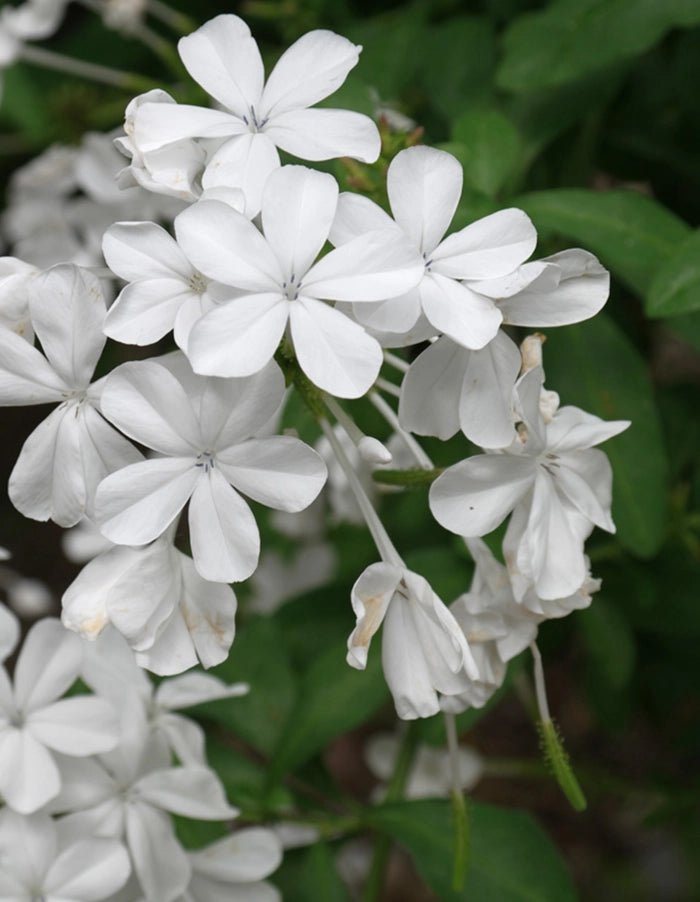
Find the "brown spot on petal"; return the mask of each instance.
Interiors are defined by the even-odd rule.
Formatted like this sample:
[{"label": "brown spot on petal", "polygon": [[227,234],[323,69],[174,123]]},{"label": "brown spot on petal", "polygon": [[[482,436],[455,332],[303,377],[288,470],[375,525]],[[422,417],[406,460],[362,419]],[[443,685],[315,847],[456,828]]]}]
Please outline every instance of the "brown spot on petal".
[{"label": "brown spot on petal", "polygon": [[382,595],[368,597],[361,600],[364,606],[365,612],[363,617],[355,632],[353,646],[368,646],[372,637],[377,630],[381,622],[383,614],[383,608]]}]

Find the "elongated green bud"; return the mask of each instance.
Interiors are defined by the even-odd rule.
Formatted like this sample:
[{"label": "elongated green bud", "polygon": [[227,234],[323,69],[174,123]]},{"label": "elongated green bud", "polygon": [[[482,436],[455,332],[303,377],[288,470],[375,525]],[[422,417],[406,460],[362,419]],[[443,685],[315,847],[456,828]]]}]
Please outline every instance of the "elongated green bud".
[{"label": "elongated green bud", "polygon": [[587,802],[579,783],[572,769],[558,729],[552,719],[539,721],[537,725],[544,757],[547,764],[553,773],[559,785],[572,806],[577,811],[586,810]]}]

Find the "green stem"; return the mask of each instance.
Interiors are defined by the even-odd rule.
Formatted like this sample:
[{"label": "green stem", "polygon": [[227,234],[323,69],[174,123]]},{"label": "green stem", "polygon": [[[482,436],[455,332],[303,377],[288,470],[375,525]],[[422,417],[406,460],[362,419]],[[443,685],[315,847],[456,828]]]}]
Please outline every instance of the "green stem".
[{"label": "green stem", "polygon": [[[397,801],[402,798],[414,759],[418,743],[417,721],[413,721],[407,726],[401,741],[396,760],[393,774],[388,786],[385,801],[388,802]],[[392,840],[387,834],[380,834],[376,840],[368,877],[362,898],[362,902],[381,902],[385,880],[386,869],[391,851]]]},{"label": "green stem", "polygon": [[67,73],[123,89],[132,92],[142,92],[158,87],[158,83],[142,76],[113,69],[93,63],[62,55],[37,46],[27,44],[22,48],[21,59],[29,63]]}]

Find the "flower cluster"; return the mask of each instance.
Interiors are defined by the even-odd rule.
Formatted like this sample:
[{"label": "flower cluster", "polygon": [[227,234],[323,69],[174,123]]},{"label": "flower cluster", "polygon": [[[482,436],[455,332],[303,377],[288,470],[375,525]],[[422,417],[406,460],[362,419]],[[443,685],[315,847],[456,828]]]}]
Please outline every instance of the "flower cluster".
[{"label": "flower cluster", "polygon": [[[235,636],[236,597],[230,584],[253,577],[261,557],[260,533],[251,501],[287,516],[313,510],[330,473],[329,504],[366,523],[380,558],[358,576],[350,596],[357,623],[348,640],[348,664],[364,669],[372,638],[382,627],[382,663],[399,717],[411,719],[483,706],[504,680],[508,661],[534,643],[540,622],[586,606],[597,587],[583,546],[595,526],[611,532],[612,469],[597,445],[626,429],[628,422],[605,422],[545,391],[540,334],[516,344],[517,327],[542,329],[578,322],[596,314],[608,299],[608,274],[591,254],[576,248],[535,260],[536,230],[524,211],[508,208],[451,231],[462,193],[463,168],[449,152],[415,144],[397,152],[386,171],[388,211],[361,193],[341,190],[334,176],[298,163],[282,165],[279,150],[307,163],[347,157],[372,165],[381,151],[375,122],[359,113],[314,107],[340,87],[362,49],[330,31],[311,31],[289,48],[266,78],[260,52],[245,22],[222,14],[179,42],[180,57],[190,75],[213,98],[211,108],[180,104],[163,91],[149,91],[130,102],[117,148],[129,159],[112,186],[101,175],[116,168],[105,138],[87,138],[78,158],[55,150],[24,175],[5,223],[18,256],[0,260],[0,404],[56,406],[27,439],[9,479],[9,498],[25,516],[69,527],[86,520],[98,528],[105,543],[63,594],[63,625],[90,640],[87,647],[53,620],[33,628],[17,662],[14,689],[3,669],[0,711],[0,789],[7,807],[0,815],[0,897],[102,899],[126,886],[123,898],[161,902],[220,899],[238,882],[257,884],[280,862],[277,843],[265,829],[236,832],[205,850],[187,854],[174,835],[170,814],[226,820],[236,816],[204,759],[202,734],[175,709],[243,692],[198,672],[164,681],[156,691],[137,665],[169,678],[201,663],[206,669],[226,659]],[[362,470],[389,467],[399,487],[419,477],[430,483],[429,508],[437,522],[463,539],[476,565],[472,587],[448,608],[421,574],[409,570],[381,522]],[[51,163],[65,172],[49,207],[65,227],[60,247],[36,236],[42,199],[35,175]],[[299,392],[324,436],[316,449],[278,426],[290,391]],[[459,433],[482,450],[437,474],[416,435],[448,440]],[[125,345],[149,346],[173,334],[173,351],[121,364],[97,379],[107,338]],[[385,436],[366,436],[341,402],[367,398],[387,423]],[[501,562],[482,538],[509,517]],[[100,216],[76,215],[75,185],[99,203]],[[58,700],[79,675],[95,694]],[[9,620],[4,650],[16,641]]]}]

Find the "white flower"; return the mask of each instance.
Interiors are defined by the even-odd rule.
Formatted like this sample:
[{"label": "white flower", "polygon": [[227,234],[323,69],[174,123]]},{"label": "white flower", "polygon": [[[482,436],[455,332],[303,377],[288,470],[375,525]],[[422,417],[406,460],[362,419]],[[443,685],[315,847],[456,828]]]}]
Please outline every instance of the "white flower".
[{"label": "white flower", "polygon": [[190,538],[195,568],[206,579],[222,582],[240,581],[251,575],[257,565],[260,541],[255,518],[239,491],[268,506],[289,511],[303,510],[318,495],[326,478],[326,468],[318,454],[299,440],[288,436],[251,438],[269,421],[281,403],[285,387],[280,369],[273,362],[257,375],[244,379],[215,379],[193,375],[183,358],[178,377],[162,364],[150,361],[122,365],[108,377],[101,402],[106,415],[127,435],[162,455],[115,472],[100,484],[96,498],[96,518],[105,536],[120,544],[141,545],[161,536],[189,500]]},{"label": "white flower", "polygon": [[142,706],[136,705],[124,710],[122,742],[113,752],[84,762],[78,768],[69,758],[62,761],[63,790],[50,806],[54,812],[70,812],[60,821],[67,837],[80,837],[86,835],[124,840],[131,857],[133,868],[148,902],[174,902],[186,888],[191,878],[192,868],[185,850],[177,840],[169,813],[205,820],[225,820],[235,817],[238,811],[227,803],[222,785],[213,771],[201,765],[173,767],[161,742],[153,740]]},{"label": "white flower", "polygon": [[508,446],[514,438],[515,421],[513,407],[513,394],[521,364],[521,357],[517,345],[501,330],[482,350],[468,350],[444,335],[426,348],[412,363],[402,382],[399,409],[400,422],[404,428],[419,435],[434,435],[444,440],[451,438],[459,429],[473,442],[483,447],[498,448]]},{"label": "white flower", "polygon": [[314,262],[327,239],[337,209],[338,187],[332,176],[299,166],[284,166],[269,177],[262,200],[262,235],[245,216],[215,201],[201,201],[179,215],[177,226],[178,242],[193,265],[209,277],[237,289],[238,296],[216,307],[192,327],[186,350],[195,371],[211,375],[242,376],[257,372],[272,358],[288,326],[299,365],[313,383],[332,394],[346,398],[362,396],[376,379],[382,361],[381,346],[360,326],[323,301],[376,301],[411,288],[421,276],[421,259],[399,242],[394,234],[372,232],[361,235]]},{"label": "white flower", "polygon": [[536,594],[545,599],[564,598],[577,591],[585,581],[587,571],[582,543],[595,525],[613,533],[615,528],[610,513],[612,475],[607,456],[592,447],[629,427],[629,421],[606,422],[575,407],[562,407],[548,424],[544,424],[540,411],[542,367],[535,367],[520,378],[518,389],[523,426],[518,437],[501,453],[489,453],[471,458],[449,467],[430,487],[430,510],[441,525],[460,535],[471,537],[484,535],[496,528],[511,511],[526,511],[520,542],[531,556],[532,578]]},{"label": "white flower", "polygon": [[125,884],[131,871],[128,854],[122,844],[112,839],[96,838],[79,839],[66,845],[61,843],[60,826],[44,813],[23,816],[6,809],[0,815],[0,901],[8,902],[98,902],[105,899]]},{"label": "white flower", "polygon": [[15,669],[14,688],[4,668],[0,668],[0,792],[10,807],[24,814],[37,810],[58,794],[61,787],[60,773],[51,752],[82,757],[114,748],[118,737],[116,714],[109,702],[89,696],[76,695],[66,699],[59,698],[76,680],[82,664],[82,643],[56,620],[46,619],[34,625],[24,641]]},{"label": "white flower", "polygon": [[222,184],[243,188],[251,215],[259,209],[262,190],[268,175],[280,165],[277,147],[302,159],[319,161],[347,155],[370,163],[377,159],[381,144],[376,126],[367,116],[343,110],[308,109],[338,89],[358,59],[361,48],[329,31],[312,31],[303,36],[282,55],[265,84],[261,55],[247,25],[236,15],[219,15],[178,43],[180,55],[191,76],[223,107],[219,110],[165,103],[144,103],[135,111],[133,140],[141,153],[147,155],[167,145],[195,137],[228,139],[209,162],[203,181],[204,188]]},{"label": "white flower", "polygon": [[28,0],[16,7],[6,6],[0,11],[0,67],[5,67],[16,61],[21,55],[23,43],[30,40],[40,40],[51,36],[58,28],[64,15],[68,0]]},{"label": "white flower", "polygon": [[358,669],[365,669],[370,641],[383,622],[382,659],[385,677],[392,693],[399,717],[406,719],[431,716],[441,710],[437,693],[452,695],[465,691],[469,681],[477,677],[477,668],[464,635],[454,618],[423,577],[404,568],[383,562],[370,565],[359,577],[352,589],[352,603],[357,619],[357,625],[348,640],[347,663]]},{"label": "white flower", "polygon": [[20,625],[16,615],[4,604],[0,603],[0,663],[12,654],[18,643],[20,634]]},{"label": "white flower", "polygon": [[236,596],[229,586],[203,579],[196,571],[192,560],[174,547],[170,531],[144,548],[117,546],[90,561],[64,593],[62,621],[65,625],[89,639],[95,639],[109,623],[124,637],[133,650],[140,665],[161,675],[179,673],[195,665],[199,659],[205,667],[215,666],[226,658],[235,635]]},{"label": "white flower", "polygon": [[379,305],[354,307],[354,312],[359,321],[378,332],[403,334],[416,325],[422,312],[436,331],[444,333],[466,348],[480,349],[493,339],[503,318],[493,300],[474,289],[471,283],[508,276],[534,251],[537,236],[533,225],[524,212],[516,209],[503,210],[486,217],[443,239],[460,199],[463,176],[459,162],[448,153],[422,145],[402,150],[391,163],[387,176],[387,188],[394,219],[366,197],[347,193],[341,194],[337,215],[330,238],[333,244],[341,246],[357,235],[370,230],[400,236],[404,244],[420,254],[423,264],[423,275],[419,284],[408,293],[401,293]]},{"label": "white flower", "polygon": [[74,525],[91,507],[93,493],[99,481],[110,471],[141,458],[137,450],[101,417],[99,410],[100,383],[91,384],[90,380],[105,343],[102,327],[106,309],[98,280],[90,273],[71,265],[60,265],[34,278],[30,303],[31,318],[44,354],[9,330],[0,329],[0,405],[16,405],[54,403],[60,404],[34,431],[26,441],[10,477],[9,496],[15,506],[26,516],[39,520],[51,518],[61,526]]},{"label": "white flower", "polygon": [[36,267],[17,258],[8,256],[0,258],[0,325],[8,328],[32,343],[34,338],[29,311],[29,287],[32,281],[32,277],[37,271]]},{"label": "white flower", "polygon": [[173,238],[159,225],[149,222],[120,222],[111,226],[104,235],[102,247],[106,262],[112,271],[129,283],[121,292],[107,313],[104,329],[106,335],[119,341],[139,345],[147,345],[156,341],[173,329],[176,343],[185,350],[191,325],[216,305],[208,293],[210,280],[193,267]]}]

